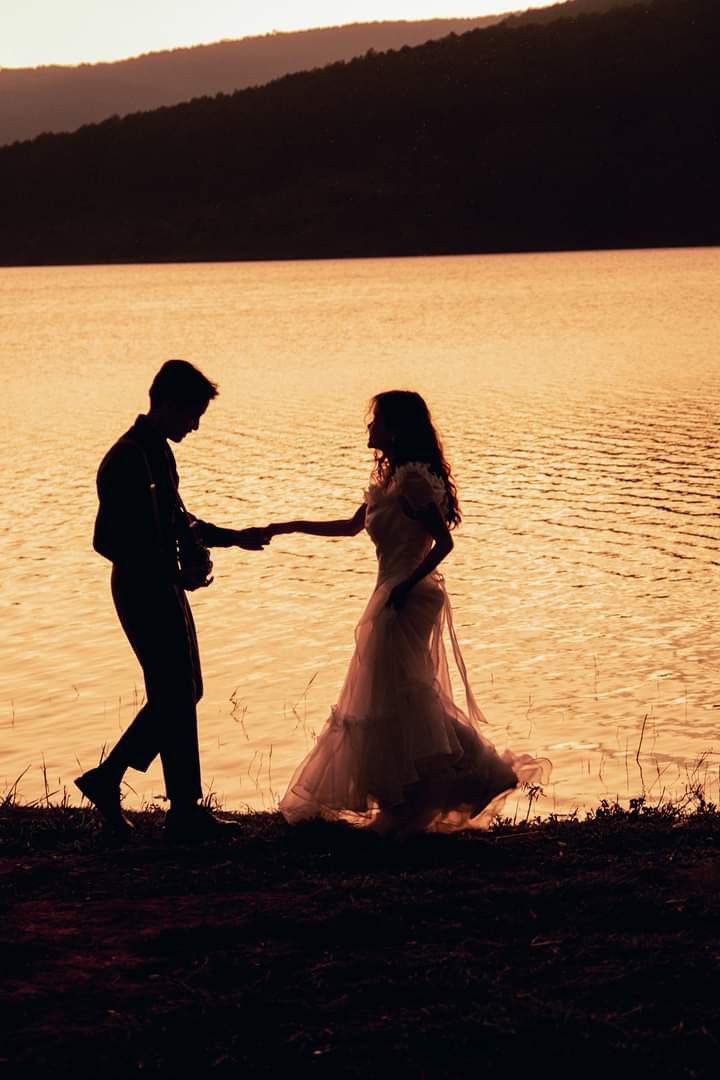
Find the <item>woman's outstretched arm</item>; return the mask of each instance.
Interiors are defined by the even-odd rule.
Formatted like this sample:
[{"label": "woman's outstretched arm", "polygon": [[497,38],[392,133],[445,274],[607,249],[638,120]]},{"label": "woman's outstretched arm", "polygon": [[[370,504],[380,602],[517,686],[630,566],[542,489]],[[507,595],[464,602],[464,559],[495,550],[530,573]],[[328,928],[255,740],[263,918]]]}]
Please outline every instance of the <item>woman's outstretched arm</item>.
[{"label": "woman's outstretched arm", "polygon": [[387,601],[387,605],[397,609],[401,608],[413,587],[429,574],[433,572],[452,550],[454,542],[446,522],[435,503],[431,503],[420,511],[405,510],[416,520],[420,520],[435,541],[427,555],[408,578],[394,586]]},{"label": "woman's outstretched arm", "polygon": [[276,523],[272,523],[266,528],[269,537],[297,532],[312,535],[330,537],[341,537],[357,535],[364,528],[366,509],[364,502],[351,518],[328,521],[318,521],[296,520]]}]

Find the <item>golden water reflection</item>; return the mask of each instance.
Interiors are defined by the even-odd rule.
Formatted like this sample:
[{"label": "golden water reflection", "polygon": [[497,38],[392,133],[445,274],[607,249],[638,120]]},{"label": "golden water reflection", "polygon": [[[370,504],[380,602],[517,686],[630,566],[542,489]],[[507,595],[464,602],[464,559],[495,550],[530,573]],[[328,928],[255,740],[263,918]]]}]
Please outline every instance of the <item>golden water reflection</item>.
[{"label": "golden water reflection", "polygon": [[[156,367],[170,355],[192,359],[220,383],[221,395],[178,453],[184,498],[190,508],[219,524],[248,525],[288,516],[340,516],[359,504],[371,465],[363,429],[370,394],[399,385],[425,393],[440,424],[459,484],[465,519],[445,570],[458,632],[476,693],[496,744],[551,757],[554,779],[538,809],[559,812],[645,791],[652,800],[682,791],[695,774],[717,798],[718,641],[715,627],[720,539],[717,473],[719,251],[684,250],[364,261],[0,270],[5,475],[0,496],[4,572],[0,591],[4,661],[0,679],[0,793],[27,767],[19,789],[26,800],[44,794],[43,761],[51,790],[69,783],[129,721],[142,695],[141,677],[110,605],[107,565],[91,551],[95,469],[105,449],[146,405],[145,390]],[[352,650],[353,628],[374,583],[374,556],[366,536],[337,542],[284,536],[261,554],[219,550],[213,588],[193,598],[207,683],[200,716],[205,780],[229,806],[271,807],[334,701]],[[162,793],[160,771],[129,774],[131,807]]]}]

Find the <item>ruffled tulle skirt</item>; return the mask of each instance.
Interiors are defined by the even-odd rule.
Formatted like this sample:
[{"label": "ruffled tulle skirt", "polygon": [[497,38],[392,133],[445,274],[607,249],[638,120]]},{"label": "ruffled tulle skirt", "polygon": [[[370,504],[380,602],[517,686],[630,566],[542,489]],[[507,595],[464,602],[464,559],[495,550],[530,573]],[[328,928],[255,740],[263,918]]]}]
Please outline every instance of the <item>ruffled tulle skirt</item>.
[{"label": "ruffled tulle skirt", "polygon": [[[449,832],[464,828],[487,828],[498,814],[507,795],[520,784],[545,782],[549,773],[549,761],[505,751],[501,756],[480,731],[485,719],[474,701],[452,624],[450,606],[441,576],[437,574],[427,577],[412,590],[400,612],[386,606],[392,582],[378,584],[356,630],[356,646],[339,699],[309,754],[296,770],[279,808],[290,824],[314,817],[341,819],[389,833],[403,834],[420,830]],[[466,710],[454,703],[443,639],[445,630],[449,633],[452,649],[465,690]]]}]

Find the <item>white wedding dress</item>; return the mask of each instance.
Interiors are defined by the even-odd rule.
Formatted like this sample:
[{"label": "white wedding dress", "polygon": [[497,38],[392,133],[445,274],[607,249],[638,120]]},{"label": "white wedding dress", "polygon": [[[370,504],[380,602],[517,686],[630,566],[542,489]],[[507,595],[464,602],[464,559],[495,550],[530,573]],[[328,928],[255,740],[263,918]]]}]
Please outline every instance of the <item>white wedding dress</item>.
[{"label": "white wedding dress", "polygon": [[[391,587],[407,578],[425,557],[433,542],[423,524],[409,514],[434,501],[444,514],[447,505],[444,484],[424,463],[411,463],[398,467],[386,486],[371,485],[366,495],[366,528],[376,547],[379,567],[376,587],[356,630],[356,646],[340,696],[312,750],[296,770],[279,808],[290,824],[316,816],[373,826],[381,832],[450,831],[471,827],[488,828],[508,793],[519,784],[543,782],[549,773],[549,761],[506,751],[500,756],[478,728],[486,722],[473,697],[452,623],[450,605],[441,574],[434,572],[414,586],[400,611],[386,606]],[[443,638],[446,629],[465,692],[466,712],[454,702]]]}]

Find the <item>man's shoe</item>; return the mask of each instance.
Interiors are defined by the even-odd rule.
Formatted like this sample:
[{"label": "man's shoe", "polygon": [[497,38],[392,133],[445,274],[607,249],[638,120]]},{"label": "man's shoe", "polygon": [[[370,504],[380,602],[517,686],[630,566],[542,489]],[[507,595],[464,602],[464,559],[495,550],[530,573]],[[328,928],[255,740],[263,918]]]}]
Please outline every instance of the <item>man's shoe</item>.
[{"label": "man's shoe", "polygon": [[77,778],[74,782],[83,795],[92,803],[102,816],[104,825],[115,834],[124,838],[129,837],[133,831],[133,825],[122,812],[119,784],[106,778],[101,768],[94,768]]},{"label": "man's shoe", "polygon": [[198,843],[211,840],[231,839],[241,831],[240,825],[235,822],[224,821],[216,817],[210,810],[200,805],[196,805],[182,809],[171,807],[167,812],[165,822],[165,835],[168,840],[175,843]]}]

